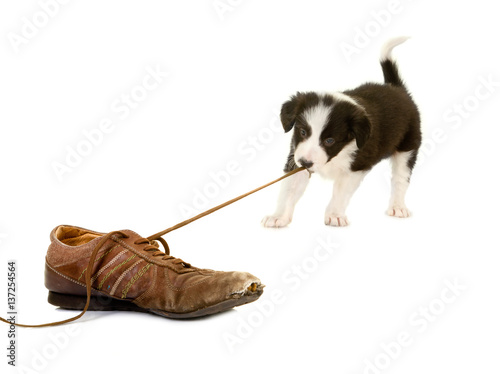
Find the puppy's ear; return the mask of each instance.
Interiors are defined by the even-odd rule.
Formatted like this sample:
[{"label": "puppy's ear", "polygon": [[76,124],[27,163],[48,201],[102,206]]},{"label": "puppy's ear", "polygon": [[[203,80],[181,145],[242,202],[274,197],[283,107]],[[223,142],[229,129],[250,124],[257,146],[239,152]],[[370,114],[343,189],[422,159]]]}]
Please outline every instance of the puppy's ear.
[{"label": "puppy's ear", "polygon": [[369,139],[371,132],[371,123],[367,116],[365,112],[358,109],[354,114],[351,120],[351,130],[352,134],[356,140],[357,149],[361,149]]},{"label": "puppy's ear", "polygon": [[295,123],[296,119],[297,109],[299,98],[300,93],[296,93],[298,94],[293,96],[282,105],[280,116],[283,128],[285,133],[290,131],[293,127]]}]

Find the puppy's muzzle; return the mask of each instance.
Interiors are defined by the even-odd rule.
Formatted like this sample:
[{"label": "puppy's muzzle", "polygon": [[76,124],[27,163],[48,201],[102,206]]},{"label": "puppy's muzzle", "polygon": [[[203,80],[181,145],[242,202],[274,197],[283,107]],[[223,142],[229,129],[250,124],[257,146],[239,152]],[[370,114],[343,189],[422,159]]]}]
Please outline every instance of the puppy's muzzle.
[{"label": "puppy's muzzle", "polygon": [[303,158],[302,157],[299,161],[300,166],[301,166],[307,169],[309,169],[315,164],[311,161],[307,160]]}]

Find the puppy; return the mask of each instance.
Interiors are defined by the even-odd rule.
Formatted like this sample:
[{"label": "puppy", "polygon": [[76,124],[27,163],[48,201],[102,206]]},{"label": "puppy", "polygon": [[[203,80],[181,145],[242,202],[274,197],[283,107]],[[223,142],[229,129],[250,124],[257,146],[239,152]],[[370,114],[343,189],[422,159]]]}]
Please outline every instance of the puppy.
[{"label": "puppy", "polygon": [[407,40],[406,36],[388,40],[382,49],[380,61],[384,77],[385,84],[368,83],[348,91],[332,93],[298,92],[282,105],[280,117],[285,132],[293,131],[290,152],[283,171],[288,172],[300,166],[308,169],[283,180],[276,211],[273,215],[264,217],[262,224],[266,227],[284,227],[291,222],[295,206],[305,190],[311,173],[317,173],[326,178],[334,180],[333,195],[326,209],[324,223],[331,226],[345,226],[349,224],[346,214],[346,209],[352,196],[370,169],[384,158],[390,157],[392,162],[392,194],[387,212],[388,216],[409,217],[410,213],[405,204],[405,196],[421,142],[420,117],[418,109],[400,77],[396,63],[392,58],[392,49]]}]

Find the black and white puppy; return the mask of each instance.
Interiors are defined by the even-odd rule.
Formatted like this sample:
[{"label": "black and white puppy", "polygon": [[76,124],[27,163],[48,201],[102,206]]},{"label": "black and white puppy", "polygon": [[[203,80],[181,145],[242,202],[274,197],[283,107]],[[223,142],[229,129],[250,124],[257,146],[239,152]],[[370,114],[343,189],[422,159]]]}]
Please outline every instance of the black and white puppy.
[{"label": "black and white puppy", "polygon": [[262,224],[266,227],[284,227],[291,222],[295,205],[302,195],[309,181],[310,173],[317,173],[326,178],[334,180],[333,195],[326,209],[324,221],[326,225],[337,226],[347,226],[346,208],[352,196],[370,169],[384,158],[390,157],[392,161],[392,194],[387,212],[390,216],[409,217],[410,213],[405,204],[405,196],[421,142],[420,117],[418,109],[400,77],[397,66],[392,57],[393,48],[406,41],[406,36],[388,40],[382,49],[380,61],[384,76],[385,84],[368,83],[348,91],[333,93],[298,92],[283,104],[281,111],[281,122],[286,133],[294,129],[290,152],[284,171],[288,172],[300,166],[309,169],[298,173],[286,179],[282,183],[277,209],[273,215],[264,217]]}]

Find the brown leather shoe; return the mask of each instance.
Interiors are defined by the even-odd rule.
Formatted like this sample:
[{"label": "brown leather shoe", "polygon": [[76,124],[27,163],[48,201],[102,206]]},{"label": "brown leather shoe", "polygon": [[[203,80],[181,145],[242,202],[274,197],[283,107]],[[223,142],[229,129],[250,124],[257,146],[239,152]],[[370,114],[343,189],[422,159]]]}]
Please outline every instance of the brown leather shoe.
[{"label": "brown leather shoe", "polygon": [[55,228],[50,235],[51,241],[46,257],[45,284],[49,291],[48,301],[54,305],[67,309],[85,310],[88,303],[88,310],[128,310],[148,312],[171,318],[190,318],[212,314],[254,301],[259,298],[263,291],[263,286],[259,279],[248,273],[242,272],[224,272],[197,268],[177,258],[170,256],[168,246],[162,238],[158,239],[165,247],[165,253],[160,250],[157,242],[148,240],[129,230],[117,231],[105,234],[77,227],[63,225]]}]

